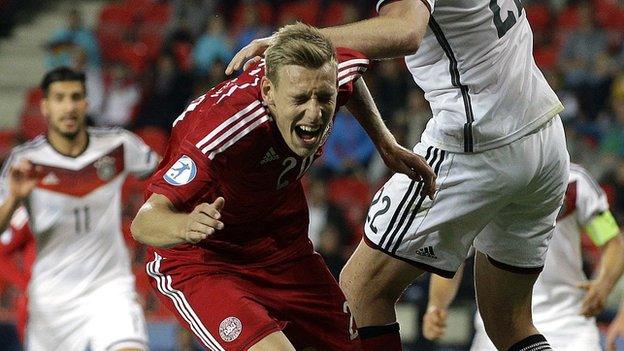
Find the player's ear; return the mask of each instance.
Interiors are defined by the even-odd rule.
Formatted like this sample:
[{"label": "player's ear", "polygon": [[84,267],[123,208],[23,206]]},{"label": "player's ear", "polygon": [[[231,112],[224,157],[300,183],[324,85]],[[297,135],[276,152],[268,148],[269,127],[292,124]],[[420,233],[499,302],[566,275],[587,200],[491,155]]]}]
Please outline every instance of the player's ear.
[{"label": "player's ear", "polygon": [[273,84],[270,80],[270,79],[265,76],[263,76],[261,80],[261,91],[262,97],[266,104],[270,106],[274,106],[274,94],[275,88]]}]

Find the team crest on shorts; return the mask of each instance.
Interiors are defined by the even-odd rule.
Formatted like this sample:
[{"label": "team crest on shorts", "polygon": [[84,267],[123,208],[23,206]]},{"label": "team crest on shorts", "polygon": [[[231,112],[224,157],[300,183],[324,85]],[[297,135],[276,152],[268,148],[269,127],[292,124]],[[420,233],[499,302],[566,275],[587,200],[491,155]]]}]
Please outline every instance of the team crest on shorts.
[{"label": "team crest on shorts", "polygon": [[227,318],[222,321],[219,327],[219,332],[220,336],[225,342],[229,342],[233,341],[241,334],[242,328],[242,324],[240,320],[236,317],[231,316]]},{"label": "team crest on shorts", "polygon": [[170,169],[165,173],[163,177],[166,182],[170,184],[175,186],[179,186],[187,184],[191,182],[195,177],[197,172],[197,168],[194,162],[190,157],[184,155],[179,159],[178,159]]}]

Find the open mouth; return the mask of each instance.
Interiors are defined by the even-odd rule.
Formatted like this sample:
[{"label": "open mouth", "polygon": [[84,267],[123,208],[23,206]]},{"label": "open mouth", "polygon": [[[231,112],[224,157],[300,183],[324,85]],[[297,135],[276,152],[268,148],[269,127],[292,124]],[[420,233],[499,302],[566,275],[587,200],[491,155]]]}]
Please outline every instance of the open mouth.
[{"label": "open mouth", "polygon": [[318,137],[320,137],[322,129],[320,125],[313,126],[305,125],[295,125],[295,131],[298,136],[303,142],[307,144],[311,144],[317,141]]}]

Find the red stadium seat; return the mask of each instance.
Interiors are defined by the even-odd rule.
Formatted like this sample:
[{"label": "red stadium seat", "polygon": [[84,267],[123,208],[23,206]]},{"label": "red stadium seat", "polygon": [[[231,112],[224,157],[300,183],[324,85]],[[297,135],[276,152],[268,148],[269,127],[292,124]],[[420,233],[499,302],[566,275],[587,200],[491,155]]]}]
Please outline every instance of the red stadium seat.
[{"label": "red stadium seat", "polygon": [[12,129],[5,129],[0,131],[0,160],[6,159],[12,148],[16,145],[17,141],[17,131]]},{"label": "red stadium seat", "polygon": [[527,18],[533,30],[541,32],[548,30],[550,23],[550,11],[547,5],[541,4],[532,4],[525,7]]},{"label": "red stadium seat", "polygon": [[142,138],[145,143],[156,152],[160,155],[164,155],[168,142],[169,136],[167,132],[162,129],[158,127],[144,127],[135,131],[138,136]]},{"label": "red stadium seat", "polygon": [[290,22],[287,20],[291,18],[312,25],[316,25],[319,18],[320,6],[319,1],[315,0],[308,1],[304,1],[288,2],[281,6],[279,11],[280,15],[280,19],[279,23]]},{"label": "red stadium seat", "polygon": [[26,94],[25,102],[20,119],[19,133],[21,138],[26,139],[31,139],[47,131],[47,123],[40,110],[40,103],[43,97],[43,91],[37,87],[30,89]]},{"label": "red stadium seat", "polygon": [[576,28],[579,24],[580,20],[579,9],[573,6],[570,6],[563,10],[559,15],[557,19],[557,25],[558,29],[562,29],[569,30]]}]

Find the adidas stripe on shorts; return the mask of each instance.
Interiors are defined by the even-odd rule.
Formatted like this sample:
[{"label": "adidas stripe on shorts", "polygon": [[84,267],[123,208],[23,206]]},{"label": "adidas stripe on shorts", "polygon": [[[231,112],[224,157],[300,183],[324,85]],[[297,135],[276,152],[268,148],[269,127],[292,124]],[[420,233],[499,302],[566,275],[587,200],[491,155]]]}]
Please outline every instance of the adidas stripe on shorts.
[{"label": "adidas stripe on shorts", "polygon": [[488,256],[491,262],[501,268],[518,272],[539,272],[543,266],[546,251],[564,195],[568,178],[569,158],[566,147],[563,127],[560,118],[556,116],[533,132],[507,145],[477,153],[451,153],[423,143],[416,144],[413,151],[425,157],[437,175],[435,200],[419,195],[424,184],[412,180],[402,174],[395,174],[374,196],[365,225],[365,241],[369,246],[428,271],[450,278],[465,258],[471,245]]}]

